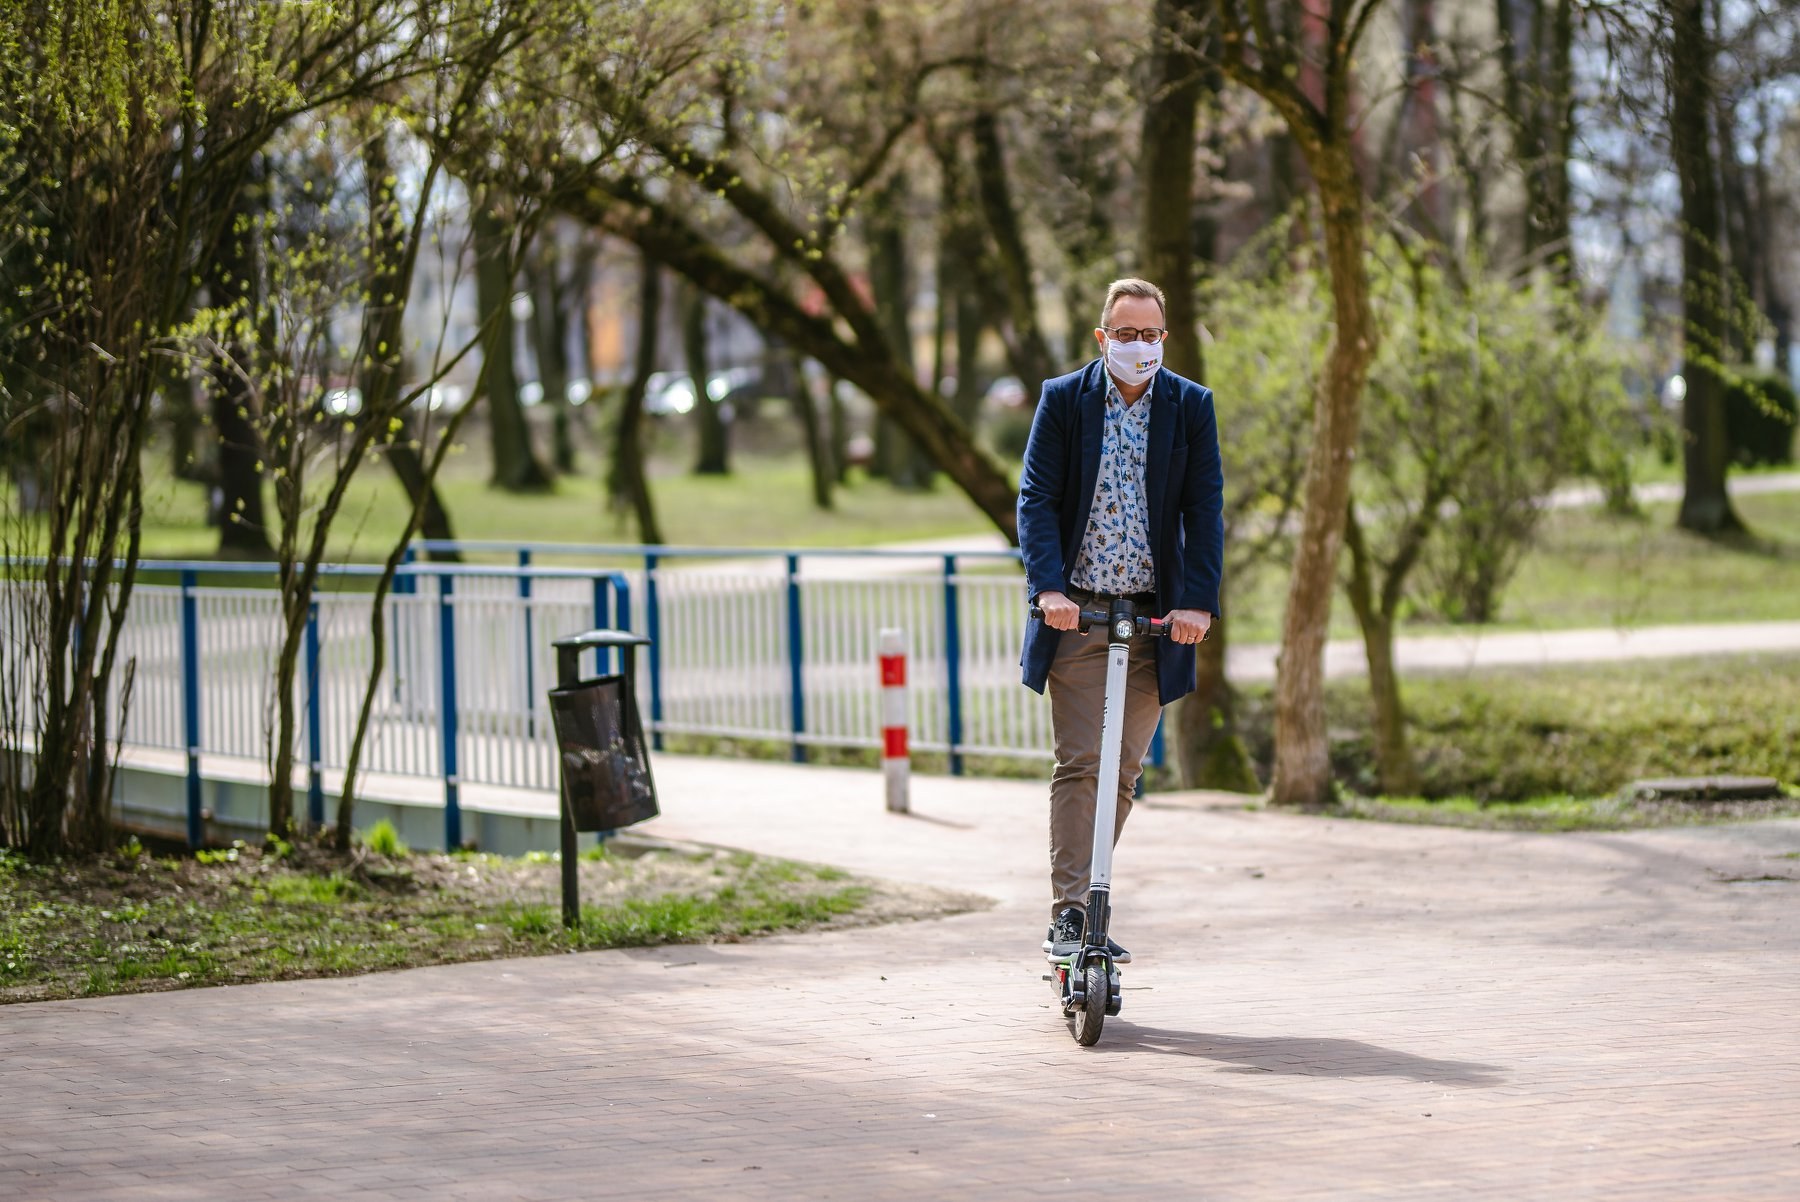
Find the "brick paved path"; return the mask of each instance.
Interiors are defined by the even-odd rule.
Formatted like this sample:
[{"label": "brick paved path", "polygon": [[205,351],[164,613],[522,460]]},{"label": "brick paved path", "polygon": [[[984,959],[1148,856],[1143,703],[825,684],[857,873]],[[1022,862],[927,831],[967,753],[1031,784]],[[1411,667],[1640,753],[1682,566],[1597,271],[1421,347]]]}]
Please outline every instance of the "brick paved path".
[{"label": "brick paved path", "polygon": [[1043,804],[1039,785],[921,779],[913,818],[885,815],[871,773],[659,759],[667,816],[655,829],[986,893],[996,907],[943,921],[731,945],[474,964],[367,977],[0,1008],[0,1199],[388,1198],[703,1199],[1797,1199],[1800,1183],[1800,883],[1756,877],[1800,877],[1800,822],[1637,835],[1515,836],[1325,821],[1214,808],[1195,795],[1163,796],[1134,815],[1118,857],[1118,934],[1139,956],[1126,971],[1125,1009],[1092,1052],[1076,1048],[1054,1011],[1034,947],[1042,932]]}]

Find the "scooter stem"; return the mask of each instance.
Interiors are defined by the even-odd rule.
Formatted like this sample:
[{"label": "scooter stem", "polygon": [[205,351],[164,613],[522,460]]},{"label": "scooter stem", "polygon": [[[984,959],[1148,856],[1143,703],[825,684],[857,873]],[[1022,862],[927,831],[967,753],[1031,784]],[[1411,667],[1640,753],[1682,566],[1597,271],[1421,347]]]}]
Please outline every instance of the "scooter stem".
[{"label": "scooter stem", "polygon": [[1114,839],[1130,649],[1129,640],[1136,635],[1135,615],[1130,602],[1119,600],[1112,605],[1099,766],[1096,787],[1090,887],[1098,891],[1110,891]]}]

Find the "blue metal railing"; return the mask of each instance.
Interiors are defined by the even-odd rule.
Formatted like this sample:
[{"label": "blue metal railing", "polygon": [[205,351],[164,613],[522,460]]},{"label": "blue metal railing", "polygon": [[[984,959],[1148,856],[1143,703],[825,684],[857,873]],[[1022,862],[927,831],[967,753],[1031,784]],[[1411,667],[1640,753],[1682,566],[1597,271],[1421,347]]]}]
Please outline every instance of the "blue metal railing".
[{"label": "blue metal railing", "polygon": [[[519,566],[532,565],[540,556],[561,556],[589,560],[620,560],[641,563],[645,578],[645,632],[648,637],[650,726],[653,748],[662,749],[665,726],[665,697],[662,596],[658,586],[659,569],[669,560],[779,560],[785,565],[784,600],[788,695],[788,735],[794,762],[806,759],[805,647],[800,585],[800,563],[807,558],[921,561],[942,559],[941,621],[944,633],[945,713],[948,770],[955,776],[964,772],[964,721],[966,704],[963,671],[963,626],[958,574],[962,560],[1018,563],[1021,555],[1016,548],[946,552],[884,548],[709,547],[627,544],[579,544],[542,541],[474,540],[417,540],[412,547],[419,553],[489,554],[515,558]],[[1159,767],[1165,763],[1165,740],[1160,722],[1150,745],[1149,762]]]},{"label": "blue metal railing", "polygon": [[[515,579],[525,625],[526,697],[535,695],[533,660],[540,649],[536,649],[531,600],[535,580],[592,580],[592,618],[602,628],[611,622],[630,623],[629,579],[619,571],[571,566],[533,566],[523,554],[519,566],[508,567],[418,562],[411,548],[393,578],[394,597],[416,598],[420,580],[436,580],[439,763],[444,789],[444,835],[447,848],[461,846],[461,722],[455,613],[458,580]],[[180,687],[180,734],[185,770],[185,822],[188,844],[199,847],[205,836],[201,759],[207,748],[204,698],[208,687],[203,668],[201,602],[214,594],[201,585],[207,576],[228,581],[275,581],[278,566],[272,563],[140,560],[137,579],[147,589],[157,589],[159,577],[175,580],[178,600],[178,664]],[[323,823],[326,719],[324,701],[324,650],[319,599],[310,605],[302,645],[305,693],[301,701],[306,722],[307,820],[315,825]],[[385,572],[380,565],[331,563],[319,565],[320,580],[375,580]],[[6,559],[7,566],[42,566],[43,558],[18,557]]]},{"label": "blue metal railing", "polygon": [[[945,750],[950,772],[961,774],[969,754],[1040,756],[1049,748],[1042,721],[1010,669],[1016,646],[1010,575],[965,572],[966,565],[1017,562],[1016,550],[916,551],[864,548],[733,548],[420,541],[409,547],[391,589],[407,620],[388,629],[393,689],[382,693],[388,732],[377,771],[442,777],[446,845],[460,844],[463,783],[554,786],[554,763],[537,692],[552,626],[572,621],[648,634],[647,708],[655,747],[672,731],[754,738],[785,737],[792,759],[803,762],[811,745],[864,746],[865,703],[859,670],[877,616],[921,631],[930,668],[918,675],[916,745]],[[189,839],[204,834],[200,779],[201,754],[247,755],[252,735],[232,724],[255,680],[255,656],[268,650],[274,598],[240,588],[200,587],[203,581],[271,582],[274,564],[145,560],[139,578],[171,599],[149,629],[166,631],[179,614],[180,736],[187,760]],[[308,819],[324,821],[323,775],[345,752],[340,733],[359,649],[352,597],[328,582],[364,585],[384,572],[374,564],[325,564],[303,646]],[[911,561],[894,572],[805,568],[815,561]],[[745,572],[668,572],[672,564],[752,560]],[[449,550],[505,557],[500,563],[425,562],[423,554]],[[643,608],[634,613],[627,571],[595,562],[642,564]],[[1151,743],[1150,763],[1165,762],[1161,729]],[[545,582],[591,580],[591,604],[583,590]],[[172,729],[150,745],[173,745]]]}]

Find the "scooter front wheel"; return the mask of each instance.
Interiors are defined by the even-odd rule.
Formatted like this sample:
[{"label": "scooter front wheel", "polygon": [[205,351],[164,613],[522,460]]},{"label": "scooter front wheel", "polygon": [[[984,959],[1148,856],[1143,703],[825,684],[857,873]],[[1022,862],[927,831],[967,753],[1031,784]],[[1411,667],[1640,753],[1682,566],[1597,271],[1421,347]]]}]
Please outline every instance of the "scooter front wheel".
[{"label": "scooter front wheel", "polygon": [[1084,997],[1082,1006],[1072,1014],[1071,1021],[1074,1036],[1079,1045],[1086,1047],[1094,1046],[1101,1036],[1110,990],[1108,967],[1104,960],[1095,960],[1086,966],[1084,974]]}]

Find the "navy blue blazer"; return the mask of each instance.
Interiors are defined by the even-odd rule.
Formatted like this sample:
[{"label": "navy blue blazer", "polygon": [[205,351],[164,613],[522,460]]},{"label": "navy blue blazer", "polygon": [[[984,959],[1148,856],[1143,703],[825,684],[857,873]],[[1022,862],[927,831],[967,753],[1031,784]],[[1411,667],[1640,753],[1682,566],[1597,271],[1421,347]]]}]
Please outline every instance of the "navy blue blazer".
[{"label": "navy blue blazer", "polygon": [[[1159,614],[1174,609],[1197,609],[1218,615],[1223,561],[1223,478],[1212,392],[1163,368],[1156,376],[1150,394],[1146,487]],[[1084,368],[1045,382],[1027,445],[1017,505],[1017,525],[1029,599],[1046,590],[1068,591],[1068,577],[1089,519],[1099,469],[1107,389],[1104,362],[1098,358]],[[1195,647],[1157,640],[1157,660],[1160,700],[1165,705],[1195,689]],[[1043,693],[1061,633],[1034,619],[1028,619],[1021,660],[1024,684]]]}]

